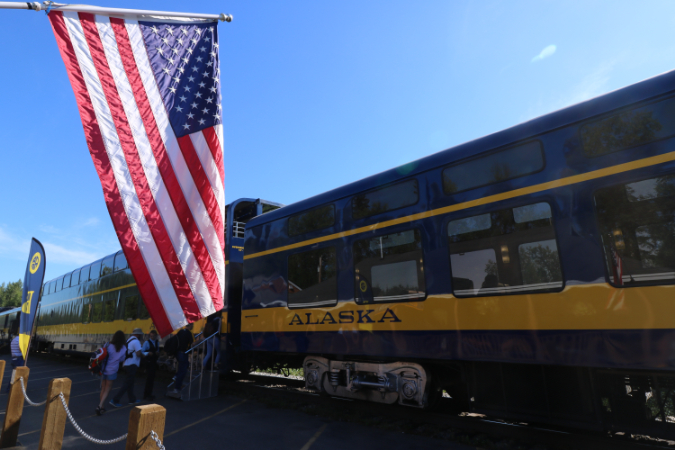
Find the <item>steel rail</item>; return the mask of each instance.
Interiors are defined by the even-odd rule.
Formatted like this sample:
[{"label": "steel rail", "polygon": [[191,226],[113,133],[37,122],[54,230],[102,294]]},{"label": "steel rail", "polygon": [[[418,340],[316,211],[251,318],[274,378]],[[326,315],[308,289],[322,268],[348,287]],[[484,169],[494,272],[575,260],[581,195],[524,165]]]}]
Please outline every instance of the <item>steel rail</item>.
[{"label": "steel rail", "polygon": [[[345,420],[352,422],[356,401],[360,413],[372,417],[376,416],[398,422],[403,419],[408,420],[417,427],[429,424],[453,429],[456,434],[483,434],[494,440],[514,439],[532,444],[542,444],[552,448],[572,448],[580,450],[596,450],[600,448],[610,448],[614,450],[653,450],[672,447],[667,445],[667,441],[658,441],[648,444],[623,436],[605,436],[598,432],[582,430],[556,428],[539,425],[533,425],[506,421],[497,417],[474,417],[460,416],[453,413],[436,412],[407,408],[398,408],[392,405],[364,402],[341,398],[339,399],[302,390],[299,380],[271,375],[243,375],[239,381],[224,382],[221,386],[254,393],[266,392],[260,397],[263,402],[271,396],[288,400],[328,406],[335,413],[344,413]],[[287,385],[290,389],[276,387],[279,385]]]}]

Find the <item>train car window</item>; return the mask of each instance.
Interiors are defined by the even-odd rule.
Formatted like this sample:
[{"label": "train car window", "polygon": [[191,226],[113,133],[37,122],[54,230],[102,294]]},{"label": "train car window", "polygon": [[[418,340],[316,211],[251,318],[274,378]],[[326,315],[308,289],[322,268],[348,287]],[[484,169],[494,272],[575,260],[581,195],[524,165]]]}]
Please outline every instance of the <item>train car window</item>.
[{"label": "train car window", "polygon": [[92,266],[86,266],[81,269],[80,278],[80,283],[88,282],[89,281],[89,277],[90,267]]},{"label": "train car window", "polygon": [[263,203],[262,206],[262,214],[264,214],[275,210],[280,208],[280,206]]},{"label": "train car window", "polygon": [[648,105],[636,108],[631,108],[605,118],[600,119],[581,126],[580,131],[581,140],[584,152],[589,157],[594,157],[618,151],[669,137],[675,135],[675,98],[669,98]]},{"label": "train car window", "polygon": [[239,202],[235,207],[233,214],[233,218],[235,222],[241,222],[245,223],[257,215],[257,207],[256,203],[250,202]]},{"label": "train car window", "polygon": [[80,278],[81,270],[77,270],[72,273],[71,284],[71,286],[75,286],[79,284],[80,282]]},{"label": "train car window", "polygon": [[68,275],[64,275],[61,280],[61,290],[66,288],[69,287],[70,281],[70,274],[66,274]]},{"label": "train car window", "polygon": [[136,320],[138,317],[138,309],[139,297],[136,295],[132,296],[127,296],[124,301],[124,320],[129,321]]},{"label": "train car window", "polygon": [[103,321],[110,322],[114,321],[117,303],[117,298],[113,298],[105,301],[104,304],[103,317]]},{"label": "train car window", "polygon": [[91,264],[90,275],[90,280],[94,280],[99,278],[100,277],[101,269],[102,262],[100,261],[95,263]]},{"label": "train car window", "polygon": [[116,272],[118,271],[127,269],[128,267],[127,261],[125,255],[120,250],[115,256],[114,267],[114,271]]},{"label": "train car window", "polygon": [[648,200],[652,200],[661,197],[669,197],[675,195],[675,175],[668,176],[650,179],[626,184],[626,197],[629,202],[638,202]]},{"label": "train car window", "polygon": [[84,324],[91,322],[91,319],[93,306],[90,299],[85,298],[82,302],[81,318],[81,322]]},{"label": "train car window", "polygon": [[419,199],[419,194],[418,181],[415,179],[383,188],[359,194],[352,198],[352,215],[354,219],[359,219],[416,204]]},{"label": "train car window", "polygon": [[463,219],[455,220],[449,223],[448,228],[448,233],[451,235],[457,235],[490,229],[492,225],[490,214],[482,214],[484,215],[475,216]]},{"label": "train car window", "polygon": [[335,222],[335,207],[331,204],[310,210],[310,211],[292,216],[288,220],[288,233],[290,237],[333,226]]},{"label": "train car window", "polygon": [[101,276],[104,276],[113,273],[114,261],[115,255],[111,255],[107,257],[102,261],[101,272]]},{"label": "train car window", "polygon": [[675,174],[605,188],[596,192],[595,201],[610,282],[617,286],[674,283],[675,277]]},{"label": "train car window", "polygon": [[483,215],[451,221],[448,226],[449,249],[451,264],[453,291],[455,295],[461,297],[501,295],[505,294],[559,290],[563,287],[562,273],[553,224],[551,209],[549,203],[539,203],[496,211],[488,214],[489,220]]},{"label": "train car window", "polygon": [[139,319],[144,320],[150,319],[150,314],[141,298],[139,302],[140,303],[139,307],[140,305]]},{"label": "train car window", "polygon": [[96,323],[97,323],[101,322],[102,318],[103,308],[103,303],[101,299],[99,298],[95,298],[97,299],[92,299],[91,303],[92,305],[92,309],[91,322]]},{"label": "train car window", "polygon": [[426,295],[423,265],[423,253],[421,236],[419,230],[415,229],[399,233],[395,233],[356,241],[353,247],[355,266],[355,298],[357,303],[361,304],[366,303],[419,300],[423,300]]},{"label": "train car window", "polygon": [[311,307],[335,305],[337,301],[337,260],[335,247],[327,247],[294,254],[289,256],[288,261],[288,307]]},{"label": "train car window", "polygon": [[538,141],[533,141],[506,149],[462,163],[451,166],[442,171],[444,193],[453,194],[480,187],[516,178],[537,172],[544,168],[545,162],[542,144]]}]

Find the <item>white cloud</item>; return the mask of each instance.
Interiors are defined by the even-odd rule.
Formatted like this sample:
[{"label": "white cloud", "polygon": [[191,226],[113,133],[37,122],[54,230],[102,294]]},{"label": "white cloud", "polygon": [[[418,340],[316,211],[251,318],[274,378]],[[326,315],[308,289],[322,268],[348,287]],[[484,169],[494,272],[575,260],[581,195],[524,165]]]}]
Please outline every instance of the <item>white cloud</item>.
[{"label": "white cloud", "polygon": [[26,259],[30,248],[30,239],[17,236],[3,228],[3,225],[0,225],[0,257],[3,259]]},{"label": "white cloud", "polygon": [[593,98],[605,94],[611,90],[611,74],[615,67],[619,62],[619,58],[611,60],[603,61],[591,70],[576,83],[565,89],[561,89],[552,95],[543,97],[541,96],[530,101],[527,110],[518,118],[521,123],[532,119]]},{"label": "white cloud", "polygon": [[612,60],[603,62],[597,66],[581,80],[578,84],[574,86],[571,93],[567,97],[567,105],[578,103],[605,93],[609,90],[609,86],[610,75],[618,60]]},{"label": "white cloud", "polygon": [[557,49],[556,45],[552,44],[544,48],[539,54],[532,58],[531,62],[536,62],[545,58],[547,58],[551,56],[555,53]]},{"label": "white cloud", "polygon": [[45,252],[50,262],[78,266],[86,264],[100,258],[100,253],[93,253],[85,250],[77,249],[68,249],[56,244],[48,243],[44,243]]},{"label": "white cloud", "polygon": [[[35,237],[39,239],[45,248],[47,263],[45,279],[48,280],[77,268],[119,250],[119,244],[113,235],[99,233],[92,229],[88,234],[76,227],[64,228],[71,231],[64,232],[50,225],[44,225],[37,228]],[[12,229],[5,224],[0,224],[0,282],[13,281],[23,277],[29,252],[31,234],[23,230]]]},{"label": "white cloud", "polygon": [[83,227],[91,226],[95,226],[99,224],[100,222],[100,220],[96,217],[91,217],[83,223],[80,225]]},{"label": "white cloud", "polygon": [[46,225],[44,224],[39,226],[40,231],[51,234],[58,233],[61,231],[52,225]]}]

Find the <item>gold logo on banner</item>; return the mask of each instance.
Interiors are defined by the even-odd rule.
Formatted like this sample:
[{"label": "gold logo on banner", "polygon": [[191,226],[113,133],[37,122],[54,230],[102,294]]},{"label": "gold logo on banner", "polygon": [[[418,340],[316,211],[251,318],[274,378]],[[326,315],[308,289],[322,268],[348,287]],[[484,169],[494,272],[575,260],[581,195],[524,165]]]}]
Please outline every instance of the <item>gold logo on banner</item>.
[{"label": "gold logo on banner", "polygon": [[31,309],[30,308],[32,297],[34,293],[34,291],[28,291],[27,294],[27,299],[25,303],[23,304],[21,309],[22,313],[29,314],[30,314]]},{"label": "gold logo on banner", "polygon": [[33,256],[30,263],[29,269],[31,274],[35,274],[39,267],[41,262],[41,257],[39,252],[38,252],[33,255]]}]

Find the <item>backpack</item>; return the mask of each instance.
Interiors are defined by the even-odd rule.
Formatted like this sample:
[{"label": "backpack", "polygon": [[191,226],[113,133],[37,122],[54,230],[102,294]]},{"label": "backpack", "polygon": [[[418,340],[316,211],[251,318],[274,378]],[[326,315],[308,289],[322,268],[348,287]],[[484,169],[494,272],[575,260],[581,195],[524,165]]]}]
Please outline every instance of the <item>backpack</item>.
[{"label": "backpack", "polygon": [[167,354],[171,356],[175,356],[178,352],[179,342],[178,335],[176,334],[174,335],[173,335],[166,341],[164,345],[164,349]]},{"label": "backpack", "polygon": [[125,361],[133,357],[134,353],[134,352],[129,353],[129,343],[133,341],[134,339],[139,340],[134,336],[132,336],[126,341],[125,346],[126,350],[125,354],[125,358],[124,361]]},{"label": "backpack", "polygon": [[105,368],[105,366],[108,360],[108,354],[107,347],[110,345],[107,342],[103,347],[97,350],[90,359],[89,363],[88,368],[93,375],[100,376]]}]

